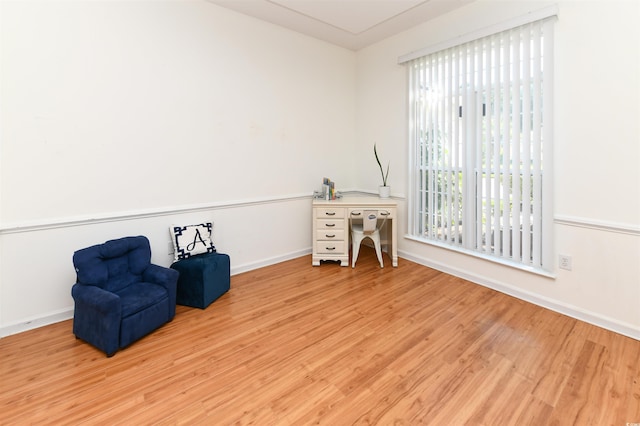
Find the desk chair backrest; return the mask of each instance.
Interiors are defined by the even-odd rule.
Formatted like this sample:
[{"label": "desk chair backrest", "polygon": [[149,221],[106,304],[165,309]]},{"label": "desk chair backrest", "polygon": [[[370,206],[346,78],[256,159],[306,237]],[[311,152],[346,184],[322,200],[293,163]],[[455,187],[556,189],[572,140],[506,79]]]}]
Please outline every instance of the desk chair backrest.
[{"label": "desk chair backrest", "polygon": [[[381,250],[380,236],[379,233],[384,225],[390,212],[383,210],[364,210],[362,213],[358,212],[352,212],[350,219],[350,223],[352,242],[352,268],[354,268],[358,257],[360,244],[365,238],[369,238],[373,241],[380,267],[384,267]],[[354,221],[354,219],[359,219],[362,218],[362,223]]]}]

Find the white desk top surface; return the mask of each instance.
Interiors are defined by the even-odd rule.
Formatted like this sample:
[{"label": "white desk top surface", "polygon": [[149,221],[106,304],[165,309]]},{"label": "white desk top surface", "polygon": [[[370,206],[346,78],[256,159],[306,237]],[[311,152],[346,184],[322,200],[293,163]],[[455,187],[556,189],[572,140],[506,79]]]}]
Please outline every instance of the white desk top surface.
[{"label": "white desk top surface", "polygon": [[313,199],[313,205],[316,206],[365,206],[388,206],[393,207],[397,206],[397,202],[391,198],[383,199],[376,196],[345,196],[335,200],[330,200],[328,201],[320,199]]}]

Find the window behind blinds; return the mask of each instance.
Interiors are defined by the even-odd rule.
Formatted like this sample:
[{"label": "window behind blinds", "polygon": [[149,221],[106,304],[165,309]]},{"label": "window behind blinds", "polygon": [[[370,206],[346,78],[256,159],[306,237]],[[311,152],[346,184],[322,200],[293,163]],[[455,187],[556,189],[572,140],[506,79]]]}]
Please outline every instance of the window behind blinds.
[{"label": "window behind blinds", "polygon": [[477,253],[535,269],[551,270],[553,257],[551,252],[552,196],[552,46],[554,18],[546,18],[407,61],[410,113],[410,168],[409,233],[415,238]]}]

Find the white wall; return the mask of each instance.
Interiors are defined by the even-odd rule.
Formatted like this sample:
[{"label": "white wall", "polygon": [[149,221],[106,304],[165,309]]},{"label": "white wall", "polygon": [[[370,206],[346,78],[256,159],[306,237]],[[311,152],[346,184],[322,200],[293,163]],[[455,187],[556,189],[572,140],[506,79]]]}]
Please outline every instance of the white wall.
[{"label": "white wall", "polygon": [[[640,339],[640,181],[640,87],[639,83],[640,57],[640,3],[636,1],[563,1],[557,2],[479,0],[438,19],[426,23],[358,52],[357,107],[357,149],[370,152],[374,140],[391,163],[390,181],[393,193],[403,195],[407,192],[406,92],[405,68],[397,64],[398,56],[513,18],[555,3],[559,8],[559,17],[555,29],[555,219],[555,253],[573,256],[573,271],[557,270],[557,278],[551,279],[473,258],[462,254],[400,238],[399,250],[402,256],[621,332]],[[372,187],[380,183],[372,156],[358,161],[358,169],[368,171],[359,175],[358,187]]]},{"label": "white wall", "polygon": [[141,209],[312,191],[326,173],[341,184],[350,176],[349,159],[333,154],[354,139],[354,53],[199,1],[58,1],[2,2],[2,41],[3,143],[2,222],[8,223],[136,209]]},{"label": "white wall", "polygon": [[169,224],[214,220],[214,240],[219,250],[232,256],[232,274],[310,252],[311,243],[310,196],[326,175],[343,188],[353,181],[352,142],[355,136],[355,53],[224,9],[203,0],[169,1],[4,1],[0,2],[0,321],[0,335],[71,316],[73,305],[69,290],[75,279],[71,258],[74,250],[124,235],[143,234],[151,238],[154,261],[168,266]]}]

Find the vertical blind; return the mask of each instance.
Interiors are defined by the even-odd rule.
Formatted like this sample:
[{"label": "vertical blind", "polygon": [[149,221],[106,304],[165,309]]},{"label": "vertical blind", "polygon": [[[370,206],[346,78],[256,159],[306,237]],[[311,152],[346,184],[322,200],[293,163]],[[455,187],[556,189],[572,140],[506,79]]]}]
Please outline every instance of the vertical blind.
[{"label": "vertical blind", "polygon": [[407,61],[409,86],[410,168],[409,233],[415,237],[505,260],[536,269],[551,270],[553,257],[551,240],[552,208],[552,89],[553,27],[555,19],[551,16]]}]

